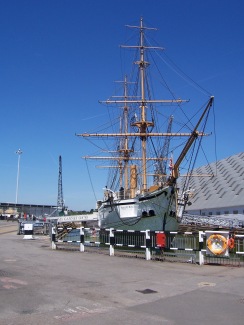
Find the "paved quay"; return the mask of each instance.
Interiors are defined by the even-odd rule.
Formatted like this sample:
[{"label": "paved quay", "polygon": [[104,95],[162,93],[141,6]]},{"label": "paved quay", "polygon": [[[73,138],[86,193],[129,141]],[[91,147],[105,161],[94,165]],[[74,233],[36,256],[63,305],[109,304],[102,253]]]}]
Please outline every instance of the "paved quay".
[{"label": "paved quay", "polygon": [[0,220],[0,235],[5,233],[9,233],[13,232],[17,233],[18,229],[18,222],[14,221],[15,222],[10,221],[10,222],[4,220]]},{"label": "paved quay", "polygon": [[138,324],[142,325],[155,324],[176,324],[185,325],[208,324],[223,325],[228,324],[243,325],[244,313],[244,267],[211,266],[201,266],[192,264],[148,261],[141,259],[103,255],[96,253],[84,253],[60,250],[51,250],[49,238],[42,236],[35,236],[35,240],[24,240],[22,235],[14,233],[0,234],[0,325],[59,325],[63,324],[76,325]]}]

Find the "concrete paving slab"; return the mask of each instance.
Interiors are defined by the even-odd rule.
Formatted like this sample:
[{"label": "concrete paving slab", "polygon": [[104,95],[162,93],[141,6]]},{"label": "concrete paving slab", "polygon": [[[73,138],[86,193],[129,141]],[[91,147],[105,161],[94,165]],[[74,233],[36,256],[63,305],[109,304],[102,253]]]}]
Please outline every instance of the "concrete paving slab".
[{"label": "concrete paving slab", "polygon": [[24,240],[22,235],[11,234],[0,234],[0,325],[7,325],[39,325],[66,324],[73,325],[82,324],[86,325],[125,324],[195,324],[206,324],[227,325],[231,322],[238,325],[243,324],[244,310],[244,286],[243,281],[244,267],[206,266],[178,263],[159,262],[89,253],[81,253],[77,251],[51,250],[50,238],[41,236],[31,240]]}]

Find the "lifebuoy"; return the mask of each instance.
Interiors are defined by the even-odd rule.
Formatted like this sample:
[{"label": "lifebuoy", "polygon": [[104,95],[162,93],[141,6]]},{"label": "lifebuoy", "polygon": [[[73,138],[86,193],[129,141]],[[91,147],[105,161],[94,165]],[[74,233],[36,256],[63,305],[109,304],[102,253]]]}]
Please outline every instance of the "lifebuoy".
[{"label": "lifebuoy", "polygon": [[228,246],[231,250],[232,249],[235,247],[235,243],[234,238],[230,238],[228,241]]},{"label": "lifebuoy", "polygon": [[211,234],[207,240],[207,246],[210,251],[215,255],[221,255],[225,253],[228,246],[227,240],[225,236],[218,234],[213,234],[212,236]]}]

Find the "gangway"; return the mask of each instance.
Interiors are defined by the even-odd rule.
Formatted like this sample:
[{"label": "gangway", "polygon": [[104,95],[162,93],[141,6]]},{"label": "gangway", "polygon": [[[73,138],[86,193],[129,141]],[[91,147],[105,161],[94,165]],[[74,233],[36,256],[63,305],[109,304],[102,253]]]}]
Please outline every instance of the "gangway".
[{"label": "gangway", "polygon": [[98,219],[98,215],[97,213],[93,213],[91,214],[85,214],[75,215],[65,216],[51,217],[47,217],[46,220],[50,222],[55,221],[58,223],[71,222],[75,222],[92,221],[97,221]]}]

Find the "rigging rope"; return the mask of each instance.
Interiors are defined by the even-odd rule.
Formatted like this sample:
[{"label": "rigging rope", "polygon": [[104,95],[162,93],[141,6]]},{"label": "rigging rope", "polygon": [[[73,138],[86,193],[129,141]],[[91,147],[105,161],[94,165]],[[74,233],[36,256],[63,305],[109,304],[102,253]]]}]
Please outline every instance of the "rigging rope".
[{"label": "rigging rope", "polygon": [[90,181],[94,196],[96,201],[97,201],[97,199],[93,185],[91,178],[90,172],[88,167],[87,160],[88,159],[85,159],[86,163],[87,171]]},{"label": "rigging rope", "polygon": [[[192,149],[192,154],[190,160],[189,166],[187,174],[191,175],[190,176],[186,178],[186,179],[183,186],[182,192],[186,191],[184,190],[190,187],[189,186],[189,185],[191,178],[192,173],[195,167],[197,158],[200,148],[201,148],[206,158],[205,152],[204,152],[202,147],[201,145],[203,138],[204,137],[200,137],[200,139],[198,142],[198,146],[195,155],[193,163],[192,163],[194,151],[196,146],[196,140]],[[210,109],[207,113],[203,126],[203,133],[204,133],[207,123],[208,118],[210,111]],[[208,164],[209,166],[209,163]]]}]

